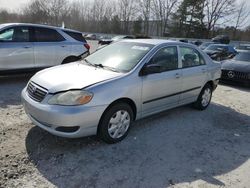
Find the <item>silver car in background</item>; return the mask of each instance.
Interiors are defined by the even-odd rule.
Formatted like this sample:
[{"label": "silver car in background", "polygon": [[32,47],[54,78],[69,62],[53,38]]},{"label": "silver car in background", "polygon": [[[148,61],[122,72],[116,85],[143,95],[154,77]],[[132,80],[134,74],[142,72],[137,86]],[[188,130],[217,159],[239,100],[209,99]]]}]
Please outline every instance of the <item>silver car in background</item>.
[{"label": "silver car in background", "polygon": [[80,59],[82,55],[87,55],[89,52],[89,46],[83,36],[81,32],[76,31],[72,30],[49,26],[30,24],[22,24],[0,24],[0,73],[5,73],[38,69],[49,67],[66,63],[72,62]]},{"label": "silver car in background", "polygon": [[199,110],[203,110],[207,108],[209,104],[214,90],[217,86],[221,73],[220,64],[212,61],[207,55],[194,45],[178,42],[162,40],[144,39],[126,40],[112,44],[98,51],[81,61],[51,68],[42,71],[33,76],[22,92],[22,99],[26,112],[34,124],[51,133],[63,137],[74,138],[98,134],[102,139],[108,143],[115,143],[122,140],[127,135],[133,121],[175,107],[191,103]]}]

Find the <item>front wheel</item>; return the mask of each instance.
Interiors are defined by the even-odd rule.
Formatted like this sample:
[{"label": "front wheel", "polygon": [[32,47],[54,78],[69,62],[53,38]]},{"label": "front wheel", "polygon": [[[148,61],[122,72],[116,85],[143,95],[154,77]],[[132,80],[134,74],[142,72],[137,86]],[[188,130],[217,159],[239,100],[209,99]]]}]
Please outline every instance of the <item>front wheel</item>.
[{"label": "front wheel", "polygon": [[197,100],[194,104],[194,107],[199,110],[205,110],[209,105],[211,101],[212,95],[212,87],[208,84],[207,83],[201,91]]},{"label": "front wheel", "polygon": [[116,143],[124,139],[127,135],[130,128],[131,124],[133,121],[133,112],[131,108],[128,104],[124,103],[120,103],[113,106],[106,111],[99,125],[99,128],[98,133],[102,140],[110,144]]}]

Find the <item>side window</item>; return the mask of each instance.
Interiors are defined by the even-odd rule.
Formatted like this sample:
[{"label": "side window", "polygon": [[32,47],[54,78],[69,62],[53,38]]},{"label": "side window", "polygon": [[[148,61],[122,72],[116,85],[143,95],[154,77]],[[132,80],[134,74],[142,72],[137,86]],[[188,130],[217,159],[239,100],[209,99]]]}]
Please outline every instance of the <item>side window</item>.
[{"label": "side window", "polygon": [[7,42],[29,42],[29,28],[27,27],[12,27],[14,28],[9,28],[4,30],[0,32],[0,41]]},{"label": "side window", "polygon": [[149,64],[156,64],[160,66],[162,72],[172,70],[178,69],[178,56],[177,47],[167,47],[159,50],[153,57],[150,61]]},{"label": "side window", "polygon": [[68,31],[64,30],[66,31],[63,31],[71,37],[78,41],[83,42],[85,42],[86,44],[86,42],[85,38],[84,38],[82,33],[80,33]]},{"label": "side window", "polygon": [[57,31],[53,29],[43,28],[34,28],[35,41],[38,42],[58,42],[66,40],[57,32]]},{"label": "side window", "polygon": [[182,62],[183,68],[193,67],[196,66],[205,65],[205,62],[200,53],[196,50],[192,48],[186,47],[180,47],[180,50]]}]

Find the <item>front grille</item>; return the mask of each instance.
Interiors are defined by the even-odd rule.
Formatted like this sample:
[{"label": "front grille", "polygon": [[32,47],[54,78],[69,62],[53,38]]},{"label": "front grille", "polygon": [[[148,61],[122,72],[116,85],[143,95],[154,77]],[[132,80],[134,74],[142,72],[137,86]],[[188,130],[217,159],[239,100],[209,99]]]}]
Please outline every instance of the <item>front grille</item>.
[{"label": "front grille", "polygon": [[224,70],[222,70],[222,73],[221,78],[224,79],[222,78],[226,79],[239,80],[245,80],[250,79],[250,77],[248,73],[236,71]]},{"label": "front grille", "polygon": [[48,92],[47,89],[43,88],[32,82],[31,81],[28,85],[27,90],[29,97],[38,102],[41,102],[45,97]]}]

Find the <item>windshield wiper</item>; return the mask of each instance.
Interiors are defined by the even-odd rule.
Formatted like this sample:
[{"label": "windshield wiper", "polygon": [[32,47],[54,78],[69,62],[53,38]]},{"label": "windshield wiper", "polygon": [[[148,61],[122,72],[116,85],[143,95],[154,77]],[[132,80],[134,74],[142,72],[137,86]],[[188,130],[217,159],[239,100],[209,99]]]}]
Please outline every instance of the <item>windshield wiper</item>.
[{"label": "windshield wiper", "polygon": [[97,69],[97,67],[100,68],[106,69],[110,70],[114,72],[121,72],[116,69],[108,66],[106,66],[102,64],[94,64],[90,63],[87,59],[83,59],[86,64],[90,66],[96,67]]},{"label": "windshield wiper", "polygon": [[91,66],[96,67],[94,64],[90,63],[87,59],[83,59],[86,64]]},{"label": "windshield wiper", "polygon": [[102,64],[94,64],[95,67],[100,67],[101,68],[110,70],[114,72],[121,72],[116,69],[112,67],[106,66]]}]

